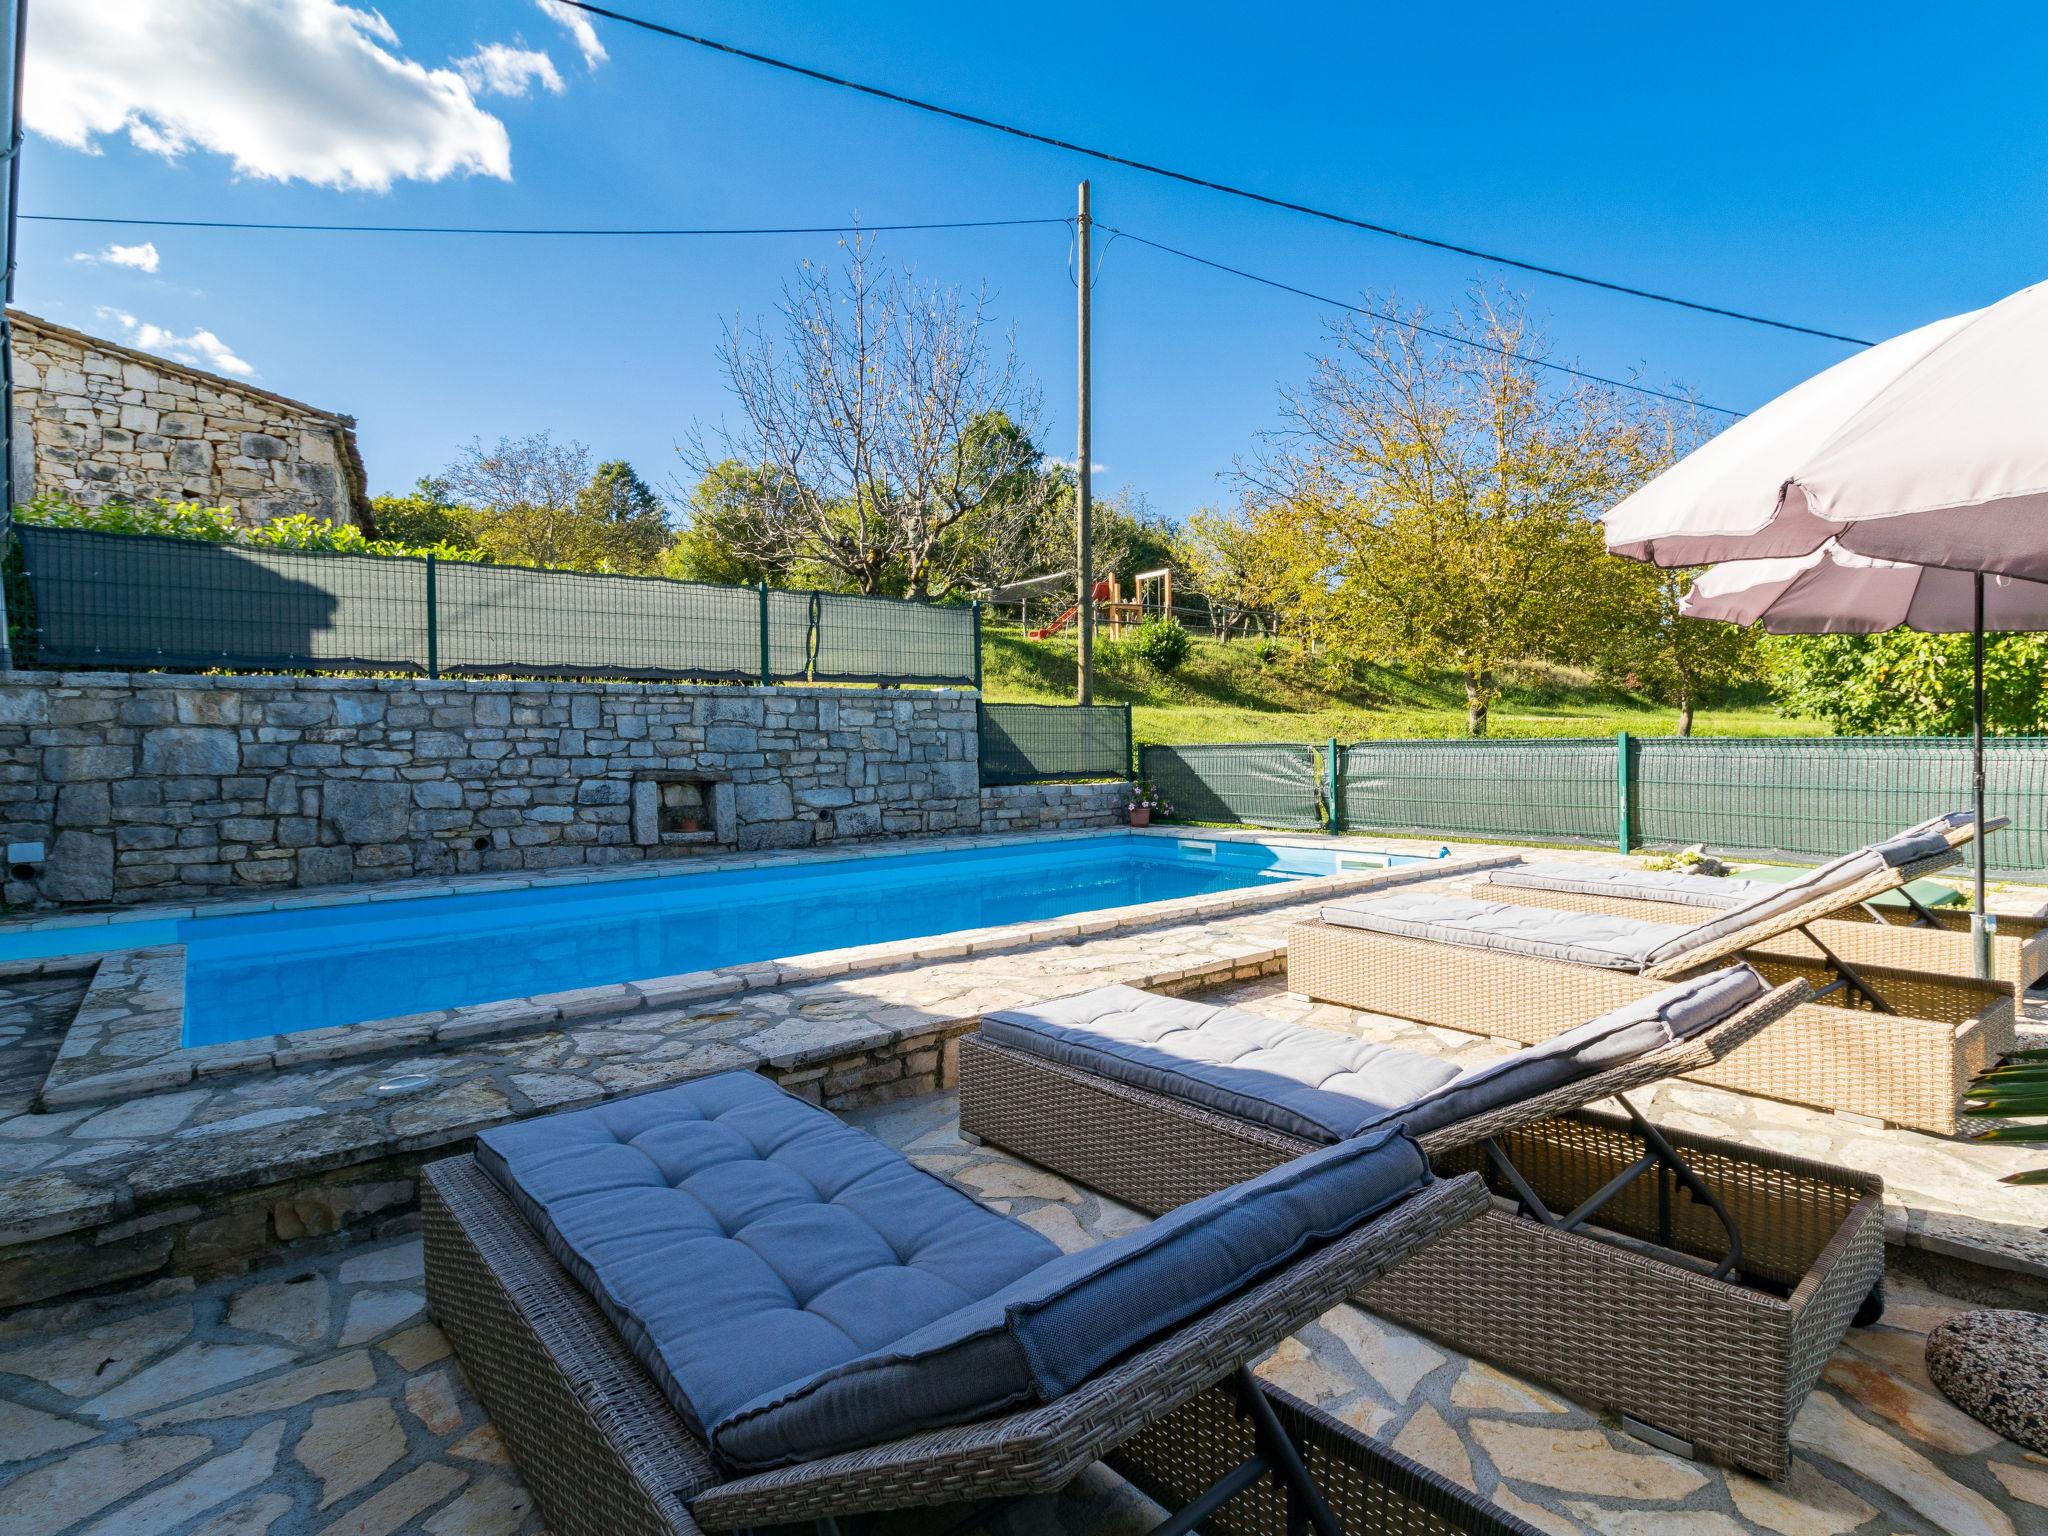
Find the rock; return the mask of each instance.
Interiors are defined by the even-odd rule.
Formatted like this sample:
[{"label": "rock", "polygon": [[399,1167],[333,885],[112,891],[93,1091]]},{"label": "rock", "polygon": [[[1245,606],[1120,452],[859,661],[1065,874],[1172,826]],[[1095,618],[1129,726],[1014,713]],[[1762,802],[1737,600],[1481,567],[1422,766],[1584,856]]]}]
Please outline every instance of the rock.
[{"label": "rock", "polygon": [[188,1422],[210,1422],[276,1412],[334,1393],[365,1391],[375,1384],[375,1369],[367,1353],[359,1350],[326,1357],[264,1382],[229,1391],[157,1414],[143,1421],[145,1428]]},{"label": "rock", "polygon": [[226,1318],[230,1327],[269,1334],[296,1344],[309,1344],[325,1336],[329,1320],[329,1286],[325,1277],[315,1272],[292,1280],[257,1285],[232,1297]]},{"label": "rock", "polygon": [[1461,1439],[1432,1404],[1424,1402],[1392,1441],[1395,1450],[1468,1490],[1477,1491],[1469,1456]]},{"label": "rock", "polygon": [[1313,1355],[1299,1339],[1289,1338],[1281,1342],[1266,1359],[1256,1365],[1255,1372],[1262,1379],[1314,1405],[1323,1405],[1356,1392],[1356,1386]]},{"label": "rock", "polygon": [[782,821],[793,815],[793,802],[789,785],[780,782],[735,785],[735,806],[738,819],[743,822]]},{"label": "rock", "polygon": [[489,1424],[485,1424],[446,1449],[447,1456],[505,1466],[510,1466],[510,1455],[495,1427]]},{"label": "rock", "polygon": [[1504,1478],[1560,1492],[1616,1496],[1642,1502],[1666,1502],[1682,1499],[1708,1482],[1707,1476],[1689,1464],[1660,1453],[1619,1450],[1601,1430],[1552,1428],[1478,1419],[1470,1426],[1475,1437]]},{"label": "rock", "polygon": [[1604,1536],[1667,1536],[1676,1529],[1682,1529],[1686,1536],[1747,1536],[1741,1526],[1727,1516],[1716,1512],[1694,1511],[1676,1517],[1669,1511],[1613,1509],[1574,1501],[1566,1506],[1580,1522],[1582,1530]]},{"label": "rock", "polygon": [[1422,1379],[1445,1363],[1447,1356],[1419,1338],[1346,1304],[1330,1311],[1319,1322],[1332,1333],[1369,1376],[1383,1388],[1394,1402],[1406,1402]]},{"label": "rock", "polygon": [[294,1353],[273,1345],[193,1343],[88,1402],[83,1410],[103,1420],[128,1418],[293,1362]]},{"label": "rock", "polygon": [[1450,1401],[1457,1407],[1473,1410],[1509,1413],[1555,1413],[1567,1411],[1565,1405],[1556,1399],[1483,1363],[1475,1361],[1469,1364],[1452,1388]]},{"label": "rock", "polygon": [[31,1460],[98,1437],[99,1431],[0,1397],[0,1466],[17,1461]]},{"label": "rock", "polygon": [[449,1371],[442,1370],[408,1379],[404,1389],[406,1407],[433,1435],[442,1436],[453,1432],[462,1422],[462,1409]]},{"label": "rock", "polygon": [[1842,1351],[1827,1363],[1821,1379],[1867,1410],[1886,1419],[1916,1439],[1952,1455],[1977,1455],[1998,1444],[2000,1436],[1938,1396],[1911,1386],[1878,1365]]},{"label": "rock", "polygon": [[350,1302],[340,1341],[341,1345],[348,1346],[378,1338],[419,1315],[425,1306],[424,1298],[416,1292],[401,1290],[373,1290],[359,1293]]},{"label": "rock", "polygon": [[262,432],[244,432],[240,438],[240,451],[242,456],[254,459],[273,460],[286,458],[289,451],[288,444],[276,437]]},{"label": "rock", "polygon": [[194,1532],[191,1536],[268,1536],[276,1522],[292,1507],[291,1497],[281,1493],[272,1493],[238,1505]]},{"label": "rock", "polygon": [[1729,1494],[1739,1513],[1754,1524],[1784,1536],[1844,1536],[1877,1515],[1874,1508],[1852,1492],[1824,1476],[1803,1456],[1794,1456],[1787,1478],[1777,1486],[1736,1472],[1728,1475]]},{"label": "rock", "polygon": [[383,1342],[378,1348],[406,1371],[415,1371],[447,1356],[450,1351],[445,1335],[430,1321],[409,1329]]},{"label": "rock", "polygon": [[412,796],[410,785],[363,780],[340,780],[327,783],[322,796],[322,818],[341,840],[355,845],[395,841],[404,837],[408,829]]},{"label": "rock", "polygon": [[441,1463],[430,1463],[418,1467],[353,1508],[347,1515],[321,1531],[320,1536],[388,1536],[446,1497],[466,1481],[466,1473]]},{"label": "rock", "polygon": [[531,1498],[522,1486],[505,1477],[490,1477],[478,1480],[425,1522],[424,1529],[430,1536],[514,1536],[533,1506]]},{"label": "rock", "polygon": [[71,1398],[82,1398],[113,1386],[190,1335],[195,1318],[191,1306],[180,1304],[76,1333],[62,1332],[42,1341],[0,1353],[0,1373],[28,1376]]},{"label": "rock", "polygon": [[83,1536],[155,1536],[186,1524],[191,1518],[245,1493],[269,1477],[275,1467],[285,1428],[282,1422],[273,1421],[252,1431],[238,1448],[202,1464],[173,1483],[120,1508],[86,1531]]},{"label": "rock", "polygon": [[382,1397],[370,1397],[316,1409],[292,1453],[322,1484],[318,1508],[324,1509],[375,1481],[406,1452],[406,1439],[391,1403]]},{"label": "rock", "polygon": [[1932,1462],[1881,1429],[1864,1422],[1827,1390],[1813,1392],[1792,1427],[1794,1445],[1828,1458],[1901,1499],[1933,1527],[1954,1536],[2015,1536],[2013,1523],[1986,1498],[1954,1480]]},{"label": "rock", "polygon": [[85,1518],[208,1452],[212,1444],[202,1435],[148,1437],[94,1445],[16,1479],[0,1491],[0,1536],[46,1536],[53,1530],[52,1511],[63,1511],[62,1526]]},{"label": "rock", "polygon": [[1926,1358],[1928,1372],[1935,1385],[1961,1409],[2005,1438],[2036,1452],[2048,1454],[2048,1314],[2010,1310],[1983,1310],[1960,1314],[1938,1325],[1928,1336]]},{"label": "rock", "polygon": [[338,1277],[343,1284],[388,1283],[420,1279],[424,1273],[423,1243],[418,1238],[369,1250],[347,1259],[340,1268]]},{"label": "rock", "polygon": [[153,729],[142,733],[141,772],[146,775],[218,777],[235,774],[239,766],[239,748],[235,733],[228,729],[178,726]]},{"label": "rock", "polygon": [[110,837],[76,830],[60,831],[50,845],[48,863],[36,884],[39,895],[46,901],[68,903],[102,902],[112,899],[114,888],[114,847]]}]

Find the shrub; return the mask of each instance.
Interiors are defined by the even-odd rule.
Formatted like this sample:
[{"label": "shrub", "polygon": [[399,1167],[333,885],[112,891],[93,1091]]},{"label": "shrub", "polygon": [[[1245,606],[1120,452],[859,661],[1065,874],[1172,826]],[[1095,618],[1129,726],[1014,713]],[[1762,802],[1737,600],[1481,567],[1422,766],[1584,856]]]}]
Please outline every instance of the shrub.
[{"label": "shrub", "polygon": [[1192,647],[1192,637],[1177,620],[1170,618],[1154,618],[1139,626],[1128,643],[1136,655],[1158,672],[1169,675],[1185,661]]}]

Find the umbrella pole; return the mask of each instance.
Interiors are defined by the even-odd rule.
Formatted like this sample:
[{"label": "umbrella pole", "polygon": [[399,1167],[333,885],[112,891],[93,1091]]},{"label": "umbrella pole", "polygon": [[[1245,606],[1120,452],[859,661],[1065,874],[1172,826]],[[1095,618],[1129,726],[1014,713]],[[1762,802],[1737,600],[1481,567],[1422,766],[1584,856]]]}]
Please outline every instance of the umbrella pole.
[{"label": "umbrella pole", "polygon": [[1984,758],[1985,696],[1984,673],[1985,651],[1984,578],[1982,571],[1974,573],[1973,672],[1973,785],[1976,835],[1973,839],[1973,900],[1971,930],[1976,974],[1987,979],[1993,974],[1991,921],[1986,909],[1985,826],[1985,769]]}]

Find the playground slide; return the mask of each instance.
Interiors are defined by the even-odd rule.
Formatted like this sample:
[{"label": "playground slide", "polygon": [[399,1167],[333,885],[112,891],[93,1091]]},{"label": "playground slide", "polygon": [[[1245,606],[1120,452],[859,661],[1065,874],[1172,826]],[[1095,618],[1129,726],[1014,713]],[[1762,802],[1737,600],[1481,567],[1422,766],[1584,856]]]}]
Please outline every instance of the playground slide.
[{"label": "playground slide", "polygon": [[1072,605],[1048,626],[1028,631],[1028,638],[1035,640],[1043,640],[1055,635],[1076,618],[1079,611],[1079,603]]}]

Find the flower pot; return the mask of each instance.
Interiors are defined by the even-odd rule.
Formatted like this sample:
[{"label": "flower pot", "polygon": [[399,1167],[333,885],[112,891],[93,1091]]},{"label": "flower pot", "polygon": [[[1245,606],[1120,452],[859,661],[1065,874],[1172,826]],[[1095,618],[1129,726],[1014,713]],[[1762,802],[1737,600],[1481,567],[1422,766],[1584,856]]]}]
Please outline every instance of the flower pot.
[{"label": "flower pot", "polygon": [[1152,814],[1151,807],[1141,807],[1128,810],[1129,825],[1135,828],[1142,828],[1150,825]]},{"label": "flower pot", "polygon": [[691,817],[684,817],[679,819],[678,826],[681,833],[688,834],[695,833],[701,830],[701,822],[699,818]]}]

